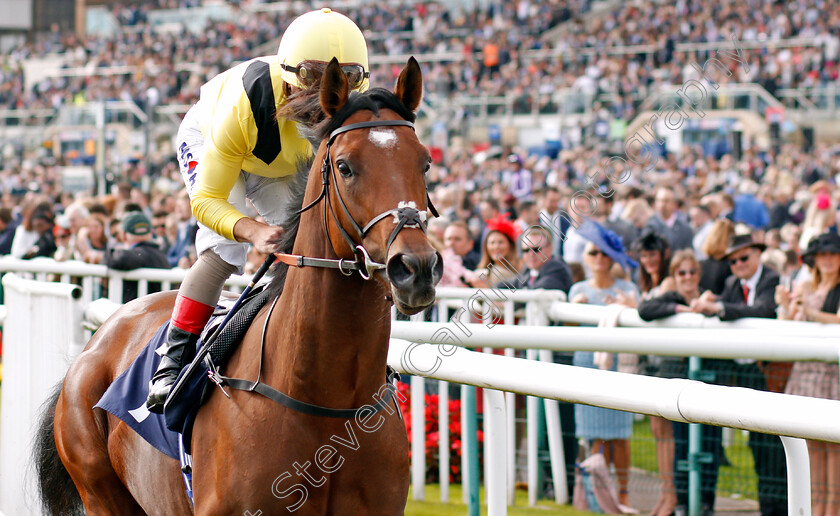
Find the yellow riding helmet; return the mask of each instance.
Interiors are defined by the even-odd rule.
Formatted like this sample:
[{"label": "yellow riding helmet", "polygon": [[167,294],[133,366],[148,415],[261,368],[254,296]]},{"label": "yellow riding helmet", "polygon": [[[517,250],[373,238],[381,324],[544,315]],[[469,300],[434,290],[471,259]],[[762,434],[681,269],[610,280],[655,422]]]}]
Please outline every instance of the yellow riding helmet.
[{"label": "yellow riding helmet", "polygon": [[[341,64],[359,64],[368,72],[368,55],[366,41],[361,31],[355,23],[347,17],[328,8],[325,8],[303,14],[294,20],[285,31],[279,44],[278,55],[283,65],[297,67],[301,62],[310,60],[328,62],[335,56]],[[296,73],[285,68],[281,73],[282,80],[294,86],[303,88]],[[357,90],[364,91],[368,89],[369,83],[368,78],[364,78]]]}]

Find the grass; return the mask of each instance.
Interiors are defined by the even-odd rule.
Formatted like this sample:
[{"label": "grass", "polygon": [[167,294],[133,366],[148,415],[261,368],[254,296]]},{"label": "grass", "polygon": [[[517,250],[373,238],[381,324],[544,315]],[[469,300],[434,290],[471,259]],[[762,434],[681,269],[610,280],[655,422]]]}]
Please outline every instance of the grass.
[{"label": "grass", "polygon": [[[413,500],[410,492],[405,514],[409,516],[453,516],[468,515],[467,506],[462,503],[462,494],[461,485],[451,484],[449,496],[450,503],[446,504],[440,502],[440,485],[434,484],[425,486],[425,495],[426,501],[422,502]],[[550,514],[564,516],[588,516],[593,513],[577,510],[568,505],[562,506],[547,500],[539,500],[537,506],[528,508],[527,491],[517,490],[515,496],[515,507],[508,507],[508,514],[512,516],[530,516]],[[481,514],[486,516],[488,508],[484,505],[484,491],[482,486],[480,490]]]},{"label": "grass", "polygon": [[[735,430],[733,443],[725,449],[730,465],[720,467],[718,477],[717,490],[718,496],[732,496],[753,499],[757,499],[757,479],[754,471],[752,453],[747,444],[747,436],[741,430]],[[649,420],[646,416],[643,420],[634,422],[633,434],[631,440],[631,467],[653,472],[658,472],[656,458],[655,441],[651,433]]]}]

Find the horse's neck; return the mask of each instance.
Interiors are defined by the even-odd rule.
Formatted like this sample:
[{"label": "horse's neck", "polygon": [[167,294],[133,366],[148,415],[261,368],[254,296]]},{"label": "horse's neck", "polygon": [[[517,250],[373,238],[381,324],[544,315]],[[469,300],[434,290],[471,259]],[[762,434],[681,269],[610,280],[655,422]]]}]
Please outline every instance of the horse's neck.
[{"label": "horse's neck", "polygon": [[[386,358],[390,331],[390,306],[385,297],[385,290],[374,280],[364,281],[356,274],[346,278],[337,269],[307,268],[290,268],[283,293],[278,301],[269,325],[270,333],[276,340],[276,346],[266,345],[266,355],[275,355],[267,361],[277,367],[266,367],[266,378],[270,385],[277,385],[291,396],[307,402],[341,408],[350,408],[371,402],[371,396],[384,383]],[[295,253],[313,257],[331,257],[332,253],[317,243],[295,246]]]}]

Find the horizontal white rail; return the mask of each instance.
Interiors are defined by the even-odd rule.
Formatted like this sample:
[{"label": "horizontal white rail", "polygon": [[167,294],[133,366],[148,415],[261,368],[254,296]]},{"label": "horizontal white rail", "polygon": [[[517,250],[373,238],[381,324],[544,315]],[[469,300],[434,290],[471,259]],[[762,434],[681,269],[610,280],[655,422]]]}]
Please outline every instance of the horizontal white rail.
[{"label": "horizontal white rail", "polygon": [[[796,321],[786,321],[762,318],[746,318],[733,321],[721,321],[716,317],[708,317],[701,314],[689,313],[677,314],[667,318],[655,321],[645,321],[640,318],[637,309],[625,309],[618,316],[618,326],[627,327],[643,327],[723,329],[743,329],[771,331],[775,333],[782,332],[788,335],[831,335],[840,336],[840,325],[834,325]],[[557,302],[552,304],[548,312],[549,319],[561,322],[597,325],[602,318],[606,316],[612,307],[573,303]]]},{"label": "horizontal white rail", "polygon": [[[138,269],[130,271],[121,271],[110,268],[104,265],[90,264],[78,261],[59,262],[48,258],[38,258],[30,260],[21,260],[7,256],[0,258],[0,272],[13,272],[42,273],[85,277],[116,278],[121,278],[125,280],[141,280],[161,282],[182,282],[188,270],[175,268],[171,269]],[[251,278],[238,275],[232,275],[226,285],[246,286]]]},{"label": "horizontal white rail", "polygon": [[4,276],[3,286],[24,294],[46,295],[76,299],[81,298],[81,288],[77,285],[47,282],[39,282],[27,280],[13,274]]},{"label": "horizontal white rail", "polygon": [[[496,325],[490,328],[482,324],[462,324],[392,321],[391,338],[427,343],[433,343],[477,348],[486,347],[522,349],[543,349],[557,351],[595,351],[620,352],[674,356],[696,356],[708,358],[749,358],[772,361],[837,361],[840,354],[836,333],[831,332],[818,336],[804,336],[796,339],[796,345],[792,345],[790,335],[779,335],[772,332],[747,332],[718,329],[707,329],[700,332],[691,329],[663,328],[597,328]],[[120,305],[106,300],[98,300],[85,306],[85,320],[92,328],[101,325]],[[441,354],[441,362],[447,358]]]},{"label": "horizontal white rail", "polygon": [[565,293],[559,290],[529,289],[518,289],[512,290],[501,288],[466,288],[440,287],[436,289],[436,297],[439,299],[454,299],[467,300],[474,299],[478,300],[523,302],[534,301],[543,301],[549,303],[567,299]]},{"label": "horizontal white rail", "polygon": [[486,347],[524,349],[543,349],[557,351],[599,351],[677,356],[695,356],[711,358],[750,358],[773,361],[837,361],[840,354],[836,333],[827,333],[821,336],[803,336],[793,345],[790,335],[780,335],[767,331],[753,331],[747,332],[718,329],[707,329],[700,332],[692,329],[666,328],[593,328],[557,326],[553,327],[496,325],[491,327],[481,324],[467,324],[411,322],[393,321],[391,337],[420,342],[476,348]]},{"label": "horizontal white rail", "polygon": [[[840,443],[840,401],[764,392],[743,388],[716,386],[692,380],[659,378],[527,360],[471,351],[461,348],[441,360],[437,345],[415,345],[402,339],[391,339],[387,363],[402,373],[417,374],[417,370],[430,370],[437,367],[434,373],[422,376],[486,388],[663,417],[672,421],[709,424],[765,433]],[[410,366],[406,367],[407,352],[411,357]]]}]

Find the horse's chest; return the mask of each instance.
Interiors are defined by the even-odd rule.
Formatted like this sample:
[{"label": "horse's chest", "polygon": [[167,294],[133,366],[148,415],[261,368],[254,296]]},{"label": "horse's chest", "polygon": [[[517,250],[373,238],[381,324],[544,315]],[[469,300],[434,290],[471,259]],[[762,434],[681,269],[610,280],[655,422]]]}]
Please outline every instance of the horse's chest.
[{"label": "horse's chest", "polygon": [[[266,507],[265,514],[284,513],[291,509],[297,514],[401,514],[408,492],[408,442],[404,423],[393,409],[391,413],[383,411],[365,422],[358,420],[327,420],[296,414],[285,417],[258,432],[253,426],[243,426],[235,438],[237,451],[225,452],[229,471],[237,473],[226,477],[211,475],[206,477],[213,490],[235,493],[244,510]],[[196,472],[196,495],[200,495],[202,475]],[[210,450],[218,461],[221,450]],[[200,458],[194,457],[195,468],[200,469]]]}]

